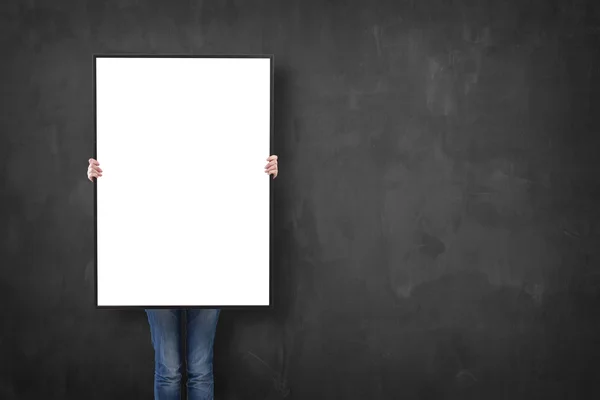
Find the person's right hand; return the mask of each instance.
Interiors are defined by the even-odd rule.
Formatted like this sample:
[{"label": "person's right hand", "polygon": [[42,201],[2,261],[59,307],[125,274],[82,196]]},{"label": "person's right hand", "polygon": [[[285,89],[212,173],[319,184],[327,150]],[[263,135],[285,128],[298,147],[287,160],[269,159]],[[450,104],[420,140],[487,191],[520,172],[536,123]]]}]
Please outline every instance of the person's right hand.
[{"label": "person's right hand", "polygon": [[93,178],[98,178],[102,176],[102,170],[99,166],[99,162],[96,160],[92,158],[89,159],[89,164],[87,172],[88,179],[93,182]]}]

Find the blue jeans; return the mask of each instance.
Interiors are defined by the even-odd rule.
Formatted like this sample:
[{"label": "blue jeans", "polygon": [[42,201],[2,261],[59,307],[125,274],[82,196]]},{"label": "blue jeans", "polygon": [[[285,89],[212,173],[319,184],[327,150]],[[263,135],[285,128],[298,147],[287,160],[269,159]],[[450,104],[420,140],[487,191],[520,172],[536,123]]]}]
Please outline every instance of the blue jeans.
[{"label": "blue jeans", "polygon": [[154,393],[155,400],[179,400],[181,392],[181,373],[182,357],[181,334],[181,319],[183,311],[187,313],[187,371],[188,375],[187,390],[189,400],[213,400],[214,396],[213,365],[213,343],[220,310],[216,309],[189,309],[185,310],[171,309],[146,309],[150,326],[152,342],[155,354]]}]

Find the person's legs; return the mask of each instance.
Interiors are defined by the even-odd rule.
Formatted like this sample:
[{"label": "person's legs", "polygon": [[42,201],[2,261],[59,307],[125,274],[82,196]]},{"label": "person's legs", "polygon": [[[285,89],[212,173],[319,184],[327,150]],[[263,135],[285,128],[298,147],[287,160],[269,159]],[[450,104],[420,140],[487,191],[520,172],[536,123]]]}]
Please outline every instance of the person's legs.
[{"label": "person's legs", "polygon": [[150,326],[152,342],[155,354],[154,395],[155,400],[179,400],[181,392],[181,356],[180,321],[181,311],[173,309],[148,309],[146,311]]},{"label": "person's legs", "polygon": [[188,374],[187,391],[189,400],[214,400],[213,364],[213,347],[215,334],[220,310],[216,309],[189,309],[187,315],[187,366]]}]

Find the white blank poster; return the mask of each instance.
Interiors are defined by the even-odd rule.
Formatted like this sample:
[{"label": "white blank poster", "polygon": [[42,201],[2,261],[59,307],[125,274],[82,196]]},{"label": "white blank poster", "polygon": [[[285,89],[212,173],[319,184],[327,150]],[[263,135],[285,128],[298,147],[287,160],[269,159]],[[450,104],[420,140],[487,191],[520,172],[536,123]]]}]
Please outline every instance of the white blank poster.
[{"label": "white blank poster", "polygon": [[101,307],[269,306],[270,284],[269,254],[270,220],[270,178],[264,171],[270,151],[271,101],[271,58],[231,57],[216,58],[174,57],[100,57],[95,57],[96,99],[96,157],[104,173],[96,182],[97,269],[96,274],[97,305]]}]

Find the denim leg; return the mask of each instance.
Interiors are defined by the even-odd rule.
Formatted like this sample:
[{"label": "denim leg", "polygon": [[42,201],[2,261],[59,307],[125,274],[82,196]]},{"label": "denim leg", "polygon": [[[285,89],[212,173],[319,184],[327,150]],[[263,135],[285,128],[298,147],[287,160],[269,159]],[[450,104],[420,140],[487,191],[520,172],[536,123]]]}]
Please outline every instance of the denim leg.
[{"label": "denim leg", "polygon": [[213,364],[213,347],[215,334],[220,310],[216,309],[189,309],[187,316],[187,364],[188,374],[187,391],[189,400],[214,400]]},{"label": "denim leg", "polygon": [[181,390],[181,352],[180,325],[181,311],[168,309],[148,309],[146,311],[150,326],[152,342],[155,354],[154,393],[155,400],[180,400]]}]

